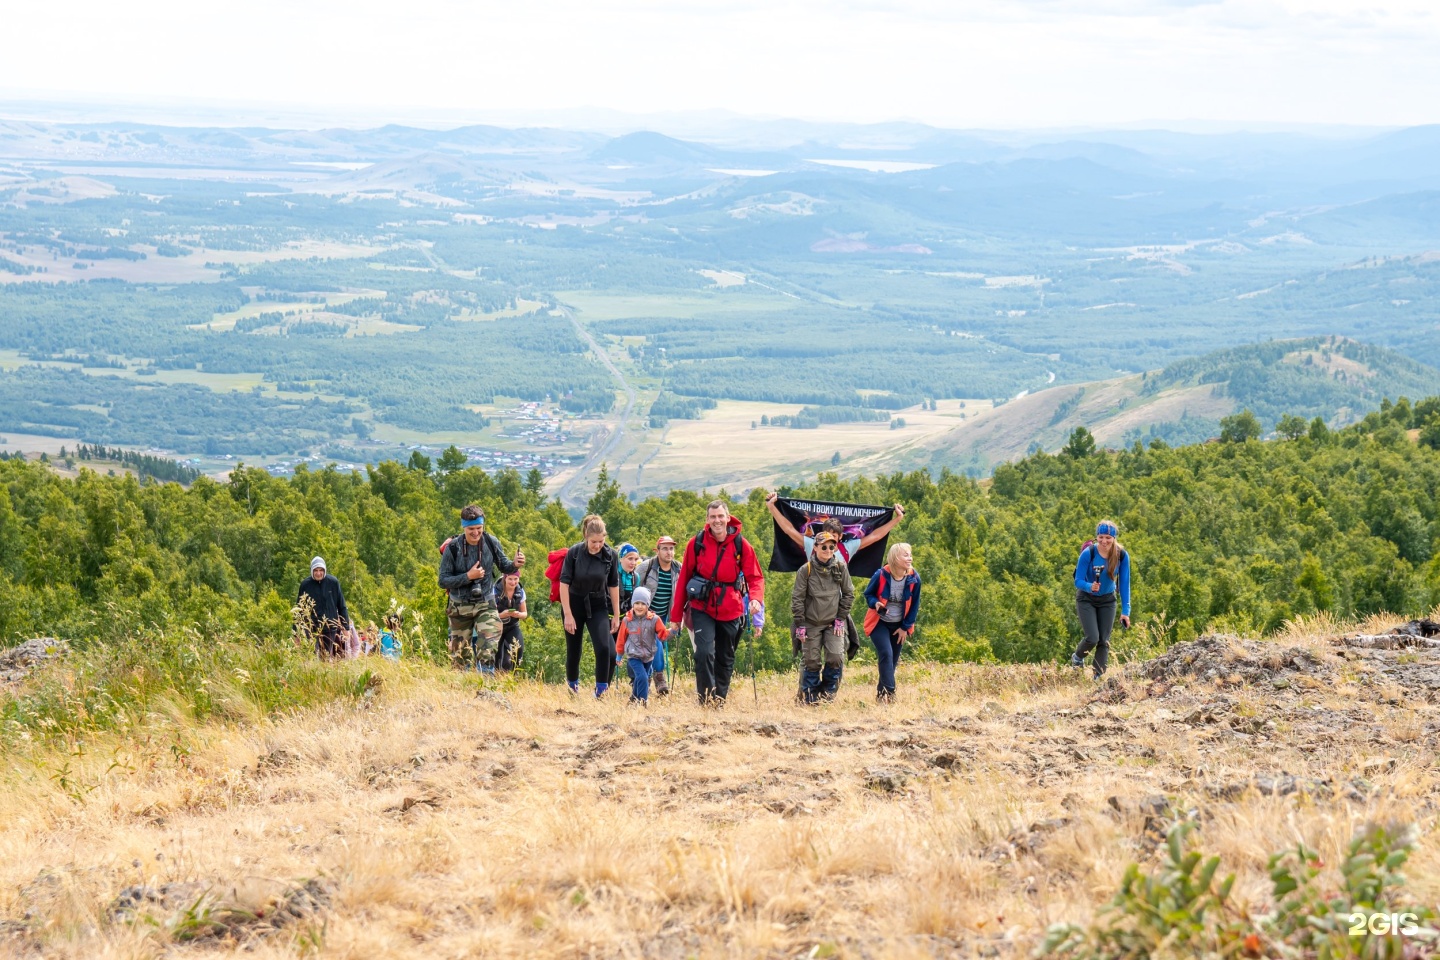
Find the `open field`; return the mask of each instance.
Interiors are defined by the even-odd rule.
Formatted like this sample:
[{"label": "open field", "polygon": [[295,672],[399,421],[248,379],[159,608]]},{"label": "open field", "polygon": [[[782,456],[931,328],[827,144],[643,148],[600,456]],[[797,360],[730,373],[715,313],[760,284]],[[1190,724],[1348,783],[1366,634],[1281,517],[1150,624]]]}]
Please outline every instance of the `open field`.
[{"label": "open field", "polygon": [[192,325],[191,329],[208,329],[214,331],[225,331],[233,329],[237,320],[258,316],[265,313],[311,313],[322,310],[328,306],[345,304],[361,298],[386,298],[387,292],[383,290],[361,290],[345,293],[332,293],[318,294],[323,297],[323,303],[300,301],[253,301],[234,311],[214,314],[213,319],[207,323]]},{"label": "open field", "polygon": [[[750,426],[763,416],[794,415],[802,406],[766,402],[720,401],[715,409],[704,412],[700,420],[671,420],[665,430],[664,438],[645,470],[667,486],[718,488],[725,485],[732,493],[759,485],[771,486],[794,479],[801,472],[836,469],[847,475],[873,471],[871,462],[879,458],[887,462],[924,441],[977,424],[992,414],[990,400],[939,401],[934,412],[913,408],[892,412],[907,422],[905,428],[892,430],[888,422],[824,424],[815,429]],[[836,451],[841,452],[842,466],[833,469],[829,461]]]},{"label": "open field", "polygon": [[[611,320],[651,317],[683,318],[717,314],[744,314],[759,310],[793,309],[800,302],[791,298],[758,290],[751,284],[741,287],[731,287],[726,293],[662,294],[616,294],[585,291],[560,291],[555,294],[559,301],[573,308],[586,325]],[[601,328],[591,331],[598,334],[605,332]]]},{"label": "open field", "polygon": [[78,441],[74,438],[61,438],[9,431],[0,431],[0,450],[36,454],[46,454],[52,457],[58,456],[61,448],[73,449]]},{"label": "open field", "polygon": [[481,322],[507,319],[523,316],[536,312],[544,307],[546,303],[536,300],[529,300],[522,298],[517,298],[514,307],[488,312],[473,310],[463,311],[455,316],[454,320],[461,321]]},{"label": "open field", "polygon": [[160,257],[150,248],[145,260],[110,259],[86,261],[63,257],[56,259],[37,253],[21,254],[8,249],[4,256],[24,266],[44,268],[45,272],[25,275],[0,272],[0,284],[26,282],[68,282],[88,280],[112,279],[133,283],[169,283],[212,282],[221,279],[220,264],[247,265],[289,260],[328,259],[347,259],[371,256],[387,248],[320,240],[291,241],[270,250],[223,250],[193,249],[191,253],[178,257]]},{"label": "open field", "polygon": [[703,269],[696,271],[701,275],[713,281],[714,285],[719,288],[745,285],[747,281],[745,275],[733,271],[721,270]]},{"label": "open field", "polygon": [[[1422,838],[1405,871],[1415,904],[1440,901],[1435,805],[1440,796],[1440,652],[1348,649],[1327,625],[1264,642],[1205,637],[1152,662],[1135,662],[1098,685],[1051,666],[901,666],[899,704],[876,708],[871,668],[851,667],[837,703],[806,710],[792,703],[793,675],[763,677],[756,704],[748,681],[736,684],[724,711],[701,711],[684,690],[645,709],[523,682],[488,684],[414,663],[336,664],[366,695],[282,717],[201,726],[179,713],[152,713],[143,736],[90,740],[82,750],[27,746],[11,754],[0,782],[0,951],[13,956],[141,958],[214,955],[243,943],[252,957],[761,957],[912,958],[1029,955],[1051,922],[1087,922],[1115,891],[1129,862],[1155,868],[1171,824],[1194,821],[1200,846],[1237,874],[1234,903],[1259,914],[1270,907],[1266,857],[1302,841],[1319,853],[1328,887],[1352,836],[1367,823],[1415,824]],[[241,678],[214,677],[214,695],[242,704]]]}]

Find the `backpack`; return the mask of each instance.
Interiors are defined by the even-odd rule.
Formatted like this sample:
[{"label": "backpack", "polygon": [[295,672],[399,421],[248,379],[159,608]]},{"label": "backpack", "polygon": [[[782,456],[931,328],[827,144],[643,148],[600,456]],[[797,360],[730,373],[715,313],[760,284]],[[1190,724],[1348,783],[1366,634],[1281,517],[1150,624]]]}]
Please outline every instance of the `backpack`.
[{"label": "backpack", "polygon": [[[503,548],[497,539],[487,531],[483,534],[480,546],[480,553],[482,557],[485,544],[489,540],[492,552],[495,556],[504,557]],[[443,561],[446,550],[458,539],[463,540],[463,535],[448,537],[440,546],[438,551]],[[442,587],[440,592],[448,596],[448,591]]]},{"label": "backpack", "polygon": [[549,601],[557,604],[560,600],[559,587],[561,570],[563,566],[564,559],[568,552],[568,548],[562,548],[548,552],[545,575],[550,583]]},{"label": "backpack", "polygon": [[[547,566],[545,574],[550,583],[549,602],[554,603],[560,603],[559,587],[561,574],[564,562],[566,556],[573,547],[551,550],[547,556]],[[607,570],[606,579],[608,580],[609,567],[615,563],[615,552],[611,550]]]},{"label": "backpack", "polygon": [[[737,572],[737,578],[734,587],[741,592],[743,596],[748,597],[748,583],[744,577],[742,550],[743,535],[738,535],[733,538],[735,553],[735,561]],[[705,535],[707,528],[703,528],[692,540],[696,574],[698,577],[700,568],[699,562],[705,543]],[[715,567],[712,573],[712,581],[714,575],[718,573],[719,561],[724,558],[717,558]]]},{"label": "backpack", "polygon": [[[1128,552],[1121,546],[1119,559],[1117,562],[1115,574],[1115,579],[1118,579],[1122,565],[1126,562]],[[1093,538],[1082,544],[1081,553],[1083,557],[1087,551],[1094,550],[1096,555],[1099,556],[1096,544],[1096,540]],[[1105,561],[1104,557],[1100,555],[1099,560]],[[1104,564],[1108,571],[1108,560]]]}]

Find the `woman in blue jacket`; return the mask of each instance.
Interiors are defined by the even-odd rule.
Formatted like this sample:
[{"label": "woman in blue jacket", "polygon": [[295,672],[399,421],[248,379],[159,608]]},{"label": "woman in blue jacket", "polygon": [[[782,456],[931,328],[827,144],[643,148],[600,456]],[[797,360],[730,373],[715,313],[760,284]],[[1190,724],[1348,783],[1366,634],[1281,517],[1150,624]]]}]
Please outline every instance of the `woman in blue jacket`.
[{"label": "woman in blue jacket", "polygon": [[1093,664],[1094,677],[1098,679],[1107,670],[1110,637],[1115,617],[1117,593],[1119,597],[1121,624],[1128,629],[1130,623],[1130,562],[1128,553],[1117,540],[1118,528],[1114,521],[1104,520],[1097,525],[1095,538],[1082,548],[1075,571],[1074,582],[1077,590],[1076,607],[1084,638],[1070,659],[1071,667],[1083,668],[1086,655],[1093,649],[1095,653]]},{"label": "woman in blue jacket", "polygon": [[897,543],[890,548],[886,564],[872,576],[864,592],[867,609],[863,626],[876,650],[879,667],[879,680],[877,686],[877,700],[882,703],[894,703],[896,687],[895,672],[903,641],[910,638],[913,634],[919,610],[920,578],[913,568],[912,549],[909,543]]}]

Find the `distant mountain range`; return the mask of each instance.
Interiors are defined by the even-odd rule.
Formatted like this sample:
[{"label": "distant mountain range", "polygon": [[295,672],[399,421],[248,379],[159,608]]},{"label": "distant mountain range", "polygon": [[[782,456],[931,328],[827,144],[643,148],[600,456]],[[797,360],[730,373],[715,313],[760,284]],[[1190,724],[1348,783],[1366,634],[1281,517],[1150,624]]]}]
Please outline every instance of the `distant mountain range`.
[{"label": "distant mountain range", "polygon": [[377,162],[433,154],[487,158],[502,163],[555,163],[576,169],[624,167],[629,176],[717,176],[715,170],[801,171],[814,167],[813,161],[884,161],[941,166],[1083,161],[1125,176],[1184,182],[1234,181],[1234,185],[1263,183],[1274,189],[1349,189],[1440,189],[1440,124],[1342,138],[1280,133],[1191,134],[1160,130],[1115,130],[1043,140],[1031,134],[952,131],[915,124],[846,125],[772,121],[729,125],[724,134],[704,141],[680,139],[650,130],[611,137],[591,132],[543,127],[513,129],[479,124],[444,131],[394,125],[362,130],[342,128],[291,130],[250,127],[171,127],[132,123],[62,124],[23,120],[0,120],[0,159],[20,162],[53,161],[105,163],[240,165],[260,169],[296,164]]}]

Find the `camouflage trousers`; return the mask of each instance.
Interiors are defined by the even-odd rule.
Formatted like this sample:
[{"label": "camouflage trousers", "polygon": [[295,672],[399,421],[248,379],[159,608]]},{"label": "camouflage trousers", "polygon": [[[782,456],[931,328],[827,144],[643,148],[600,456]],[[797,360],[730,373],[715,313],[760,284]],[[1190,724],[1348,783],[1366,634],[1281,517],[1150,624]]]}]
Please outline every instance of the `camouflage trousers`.
[{"label": "camouflage trousers", "polygon": [[[494,600],[460,603],[451,599],[446,610],[449,626],[448,649],[452,665],[458,669],[467,669],[473,666],[494,668],[502,630],[502,626]],[[473,631],[476,642],[472,648],[471,637]]]}]

